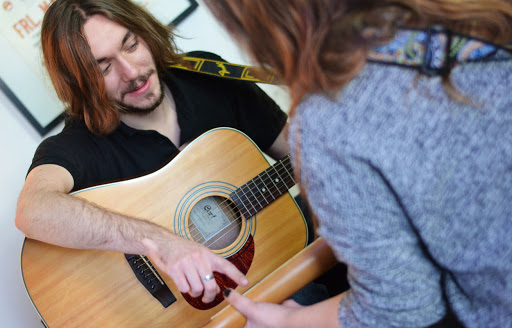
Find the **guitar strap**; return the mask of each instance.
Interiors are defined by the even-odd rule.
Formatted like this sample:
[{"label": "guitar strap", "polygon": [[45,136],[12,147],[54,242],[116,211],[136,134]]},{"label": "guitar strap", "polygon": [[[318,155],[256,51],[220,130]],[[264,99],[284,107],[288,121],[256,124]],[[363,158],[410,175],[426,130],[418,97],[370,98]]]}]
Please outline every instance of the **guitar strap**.
[{"label": "guitar strap", "polygon": [[415,69],[428,76],[442,76],[448,74],[452,68],[461,63],[466,62],[501,61],[512,59],[512,52],[511,48],[492,44],[487,41],[464,35],[453,33],[449,30],[438,26],[432,26],[425,29],[400,29],[391,42],[371,50],[368,57],[369,62],[383,63]]},{"label": "guitar strap", "polygon": [[185,56],[181,63],[169,66],[174,68],[184,70],[216,76],[223,78],[271,84],[279,84],[279,82],[273,71],[251,66],[228,63],[228,62],[202,58],[192,57]]},{"label": "guitar strap", "polygon": [[[428,76],[440,76],[445,75],[458,64],[464,62],[489,61],[499,61],[512,59],[512,48],[492,44],[487,41],[464,35],[453,33],[449,30],[438,26],[431,26],[426,29],[400,29],[395,36],[394,40],[383,46],[377,47],[371,50],[368,56],[368,62],[382,63],[401,66],[416,69]],[[170,67],[231,79],[272,84],[281,84],[273,71],[251,66],[234,64],[223,61],[193,57],[184,57],[182,63]]]}]

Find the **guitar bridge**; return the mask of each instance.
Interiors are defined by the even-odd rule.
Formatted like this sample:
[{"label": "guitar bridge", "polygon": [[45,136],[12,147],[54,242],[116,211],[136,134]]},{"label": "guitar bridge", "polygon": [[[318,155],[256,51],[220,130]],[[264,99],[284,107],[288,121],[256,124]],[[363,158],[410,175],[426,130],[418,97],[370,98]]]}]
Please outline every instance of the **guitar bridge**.
[{"label": "guitar bridge", "polygon": [[166,308],[177,300],[166,284],[158,273],[156,269],[146,256],[141,255],[125,254],[125,257],[138,280],[150,293],[154,297],[161,303],[164,308]]}]

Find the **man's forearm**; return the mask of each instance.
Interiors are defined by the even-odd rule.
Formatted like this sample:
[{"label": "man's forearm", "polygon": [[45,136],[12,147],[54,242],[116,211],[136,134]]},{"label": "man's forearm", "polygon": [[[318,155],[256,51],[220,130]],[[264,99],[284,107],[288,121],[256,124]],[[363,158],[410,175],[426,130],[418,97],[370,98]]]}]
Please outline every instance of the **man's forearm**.
[{"label": "man's forearm", "polygon": [[17,222],[24,222],[19,228],[30,238],[65,247],[81,249],[96,249],[146,255],[146,251],[142,240],[150,238],[175,238],[176,236],[164,228],[149,222],[128,217],[108,211],[81,199],[59,192],[40,192],[20,198],[20,203],[18,207]]},{"label": "man's forearm", "polygon": [[109,211],[77,197],[71,196],[67,193],[73,189],[73,177],[64,168],[54,165],[43,165],[32,170],[27,177],[19,198],[16,219],[16,225],[27,237],[60,246],[78,249],[95,249],[145,255],[151,258],[154,264],[171,277],[180,291],[198,297],[203,293],[203,303],[211,302],[220,289],[215,280],[202,281],[204,277],[211,275],[215,271],[226,275],[242,286],[246,286],[248,282],[244,275],[229,261],[218,256],[205,246],[177,235],[165,228],[151,222],[129,217]]}]

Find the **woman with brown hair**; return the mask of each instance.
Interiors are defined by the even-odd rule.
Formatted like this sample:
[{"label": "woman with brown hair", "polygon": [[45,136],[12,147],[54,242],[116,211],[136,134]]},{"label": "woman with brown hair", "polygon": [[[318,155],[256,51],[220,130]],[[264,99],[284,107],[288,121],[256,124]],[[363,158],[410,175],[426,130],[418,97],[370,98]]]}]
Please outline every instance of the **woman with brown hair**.
[{"label": "woman with brown hair", "polygon": [[[331,246],[339,261],[347,264],[350,289],[341,295],[309,307],[255,303],[234,291],[226,293],[226,299],[248,318],[248,326],[283,327],[422,327],[436,325],[478,327],[512,327],[512,190],[512,95],[512,62],[507,43],[512,40],[512,2],[504,0],[467,1],[449,0],[258,0],[206,0],[207,5],[239,42],[246,47],[260,65],[274,70],[291,92],[293,101],[289,139],[302,186],[318,222],[318,232]],[[457,319],[449,319],[452,312]]]}]

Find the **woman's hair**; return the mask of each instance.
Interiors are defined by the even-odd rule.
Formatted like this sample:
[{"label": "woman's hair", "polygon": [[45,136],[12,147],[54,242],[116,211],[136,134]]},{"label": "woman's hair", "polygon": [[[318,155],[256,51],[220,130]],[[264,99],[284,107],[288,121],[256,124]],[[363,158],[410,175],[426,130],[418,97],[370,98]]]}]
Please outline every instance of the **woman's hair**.
[{"label": "woman's hair", "polygon": [[148,45],[155,61],[157,71],[162,72],[171,64],[178,63],[182,57],[175,51],[174,35],[170,29],[159,22],[143,8],[127,0],[57,0],[50,6],[43,19],[41,35],[42,50],[45,64],[58,96],[66,105],[66,112],[71,116],[83,121],[91,132],[98,135],[107,135],[117,128],[120,122],[120,110],[118,104],[107,96],[103,75],[92,54],[84,33],[83,27],[88,18],[97,14],[101,15],[127,28],[145,41]]},{"label": "woman's hair", "polygon": [[[333,95],[340,90],[361,71],[365,64],[369,49],[392,39],[397,29],[410,27],[425,28],[434,25],[440,25],[454,32],[482,38],[500,44],[512,41],[512,0],[474,0],[470,1],[456,0],[203,0],[216,17],[237,40],[262,67],[274,70],[283,83],[289,87],[292,100],[290,116],[294,115],[296,107],[306,94],[319,93]],[[308,181],[300,178],[300,131],[295,134],[296,156],[294,167],[295,176],[300,183],[301,194],[306,197]],[[449,82],[449,74],[442,78],[449,94],[460,100],[460,96]],[[313,213],[313,222],[316,227],[316,220]]]},{"label": "woman's hair", "polygon": [[512,40],[512,0],[475,0],[471,1],[449,0],[252,0],[204,0],[208,7],[227,29],[249,52],[261,66],[275,70],[285,85],[289,86],[292,98],[291,114],[304,95],[310,93],[321,93],[328,94],[338,91],[350,81],[365,65],[368,52],[371,47],[388,40],[393,37],[398,27],[427,27],[434,24],[443,26],[455,32],[476,36],[501,44]]}]

